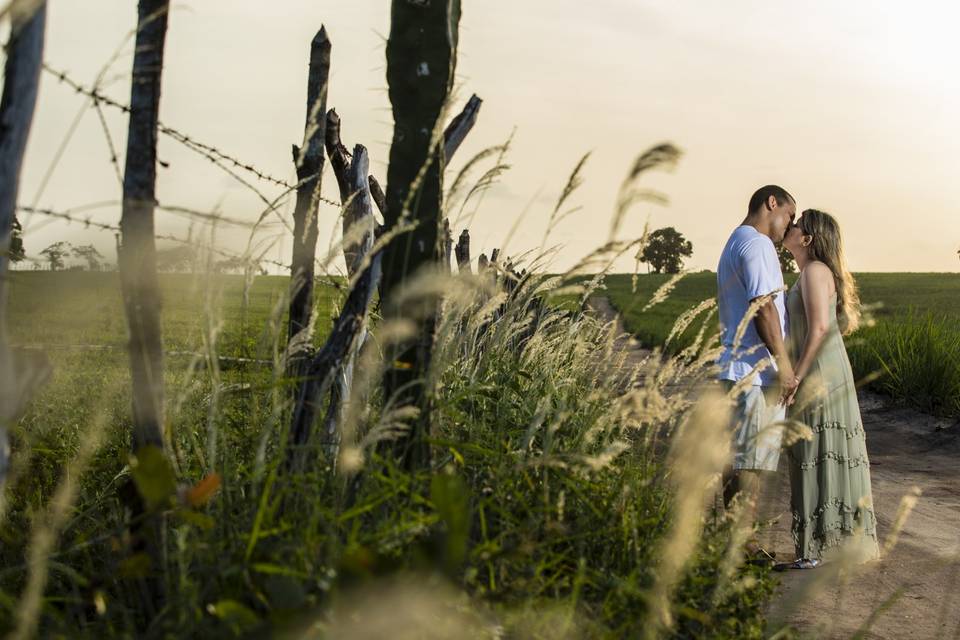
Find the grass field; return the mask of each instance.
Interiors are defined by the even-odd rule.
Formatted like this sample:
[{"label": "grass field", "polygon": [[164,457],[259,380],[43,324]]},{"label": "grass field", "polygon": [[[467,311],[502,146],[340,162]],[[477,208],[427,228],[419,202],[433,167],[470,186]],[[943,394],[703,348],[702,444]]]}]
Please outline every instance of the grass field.
[{"label": "grass field", "polygon": [[[312,467],[299,476],[283,473],[287,382],[274,364],[284,330],[286,278],[255,277],[246,295],[241,276],[162,275],[164,347],[172,353],[165,360],[170,472],[184,490],[199,488],[217,473],[221,488],[208,503],[192,506],[170,496],[161,501],[166,524],[163,565],[156,568],[129,537],[125,492],[133,489],[129,444],[130,384],[124,347],[126,331],[116,273],[15,273],[9,305],[12,342],[45,351],[54,371],[12,432],[13,465],[0,514],[0,632],[34,623],[40,636],[100,637],[140,635],[146,621],[155,637],[217,637],[292,632],[307,623],[332,637],[365,637],[342,630],[354,619],[387,630],[414,618],[455,625],[463,637],[636,637],[657,624],[661,636],[759,638],[765,634],[761,609],[773,585],[765,569],[739,566],[730,551],[729,522],[700,518],[716,449],[710,439],[689,436],[674,447],[671,433],[721,433],[679,401],[654,401],[662,392],[651,385],[622,397],[622,382],[608,366],[610,337],[592,318],[548,310],[527,344],[518,348],[515,337],[529,322],[527,289],[484,331],[492,307],[482,300],[446,306],[434,351],[438,393],[434,400],[433,467],[405,472],[377,452],[376,441],[405,418],[384,410],[374,387],[366,411],[356,417],[356,439],[343,441],[354,452],[355,476],[332,474],[317,442]],[[142,579],[158,575],[168,595],[162,611],[152,611],[142,603]],[[317,340],[325,334],[340,293],[319,290]],[[664,448],[679,460],[702,455],[704,464],[682,466],[682,474],[665,473]]]},{"label": "grass field", "polygon": [[[873,388],[938,414],[960,415],[960,274],[892,273],[855,273],[865,307],[876,320],[876,326],[864,328],[848,338],[847,343],[855,373],[861,379],[878,372],[882,376],[868,384]],[[678,282],[668,298],[649,309],[643,310],[656,290],[669,281],[671,276],[654,274],[638,276],[633,290],[631,276],[620,274],[607,278],[607,292],[613,304],[623,313],[626,328],[647,346],[663,345],[678,316],[702,301],[714,297],[716,292],[716,275],[710,272],[688,274]],[[708,317],[706,312],[666,349],[674,352],[690,343],[705,321],[709,332],[715,331],[716,315]],[[792,284],[797,276],[788,274],[787,284]]]}]

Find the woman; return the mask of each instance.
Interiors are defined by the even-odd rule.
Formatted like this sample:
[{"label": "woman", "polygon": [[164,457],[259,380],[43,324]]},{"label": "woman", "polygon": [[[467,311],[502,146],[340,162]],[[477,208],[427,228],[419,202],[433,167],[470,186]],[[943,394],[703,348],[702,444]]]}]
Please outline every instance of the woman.
[{"label": "woman", "polygon": [[799,221],[788,229],[783,244],[791,252],[801,272],[798,281],[788,292],[786,305],[789,325],[788,347],[799,385],[792,395],[784,399],[788,407],[788,418],[809,426],[813,432],[813,439],[799,441],[789,448],[794,539],[797,560],[777,568],[814,568],[832,553],[841,549],[855,554],[858,560],[869,560],[879,556],[865,437],[851,368],[842,337],[856,329],[859,319],[859,300],[854,280],[846,267],[838,224],[830,214],[811,209],[803,212]]}]

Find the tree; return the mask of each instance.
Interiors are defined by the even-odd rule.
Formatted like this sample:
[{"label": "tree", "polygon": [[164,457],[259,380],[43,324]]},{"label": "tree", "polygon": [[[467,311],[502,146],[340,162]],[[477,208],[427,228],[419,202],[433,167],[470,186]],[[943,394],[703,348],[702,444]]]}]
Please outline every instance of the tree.
[{"label": "tree", "polygon": [[640,256],[640,261],[650,265],[656,273],[679,273],[683,265],[683,258],[692,256],[692,245],[682,234],[672,227],[666,227],[653,231],[650,235],[647,243],[642,250]]},{"label": "tree", "polygon": [[792,255],[783,245],[779,245],[777,249],[781,270],[784,273],[797,273],[797,268],[796,263]]},{"label": "tree", "polygon": [[85,260],[90,271],[101,271],[104,256],[91,244],[79,246],[72,249],[73,256]]},{"label": "tree", "polygon": [[442,249],[438,241],[442,211],[442,179],[445,162],[443,136],[437,135],[438,125],[448,99],[455,71],[460,11],[460,0],[437,2],[412,2],[408,0],[392,0],[391,25],[387,46],[387,79],[394,123],[387,177],[385,224],[388,231],[409,220],[417,227],[389,244],[384,252],[381,293],[386,318],[412,320],[416,323],[415,337],[402,343],[388,357],[389,367],[384,376],[384,397],[398,406],[409,406],[419,410],[419,416],[408,431],[393,443],[393,452],[405,468],[418,468],[429,464],[429,391],[425,386],[432,348],[435,314],[418,317],[398,302],[401,289],[425,267],[439,266]]},{"label": "tree", "polygon": [[18,219],[14,216],[12,224],[11,242],[8,257],[10,261],[15,263],[24,260],[26,256],[22,236],[22,227]]},{"label": "tree", "polygon": [[69,243],[65,241],[59,241],[50,245],[41,251],[40,255],[44,256],[49,263],[51,272],[64,269],[64,258],[69,255],[71,248]]}]

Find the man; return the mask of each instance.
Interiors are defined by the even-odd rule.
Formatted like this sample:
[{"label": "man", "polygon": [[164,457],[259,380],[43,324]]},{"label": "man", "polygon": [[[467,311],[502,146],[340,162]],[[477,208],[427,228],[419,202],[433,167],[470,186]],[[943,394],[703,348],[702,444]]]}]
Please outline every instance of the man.
[{"label": "man", "polygon": [[[796,387],[793,370],[785,348],[785,297],[782,290],[784,285],[775,244],[780,243],[796,214],[796,200],[780,186],[768,185],[757,190],[750,199],[746,218],[732,233],[721,255],[717,271],[719,313],[723,351],[719,361],[719,378],[729,391],[744,378],[752,377],[737,395],[733,418],[733,461],[724,478],[724,502],[728,509],[737,493],[747,502],[745,515],[755,522],[762,474],[776,471],[779,459],[782,435],[780,429],[766,429],[770,424],[784,419],[785,410],[781,399]],[[766,554],[754,540],[747,544],[747,552]],[[738,341],[737,332],[746,317],[746,324]],[[757,313],[749,320],[752,305]]]}]

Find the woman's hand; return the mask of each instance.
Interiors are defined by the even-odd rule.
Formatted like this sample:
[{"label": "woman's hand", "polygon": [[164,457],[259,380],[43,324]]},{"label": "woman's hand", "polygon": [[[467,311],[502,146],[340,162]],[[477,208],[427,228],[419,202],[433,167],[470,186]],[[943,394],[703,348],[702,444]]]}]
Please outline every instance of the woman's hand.
[{"label": "woman's hand", "polygon": [[786,407],[790,406],[794,404],[799,387],[802,380],[799,376],[795,376],[789,392],[785,391],[783,396],[781,398],[781,403]]}]

